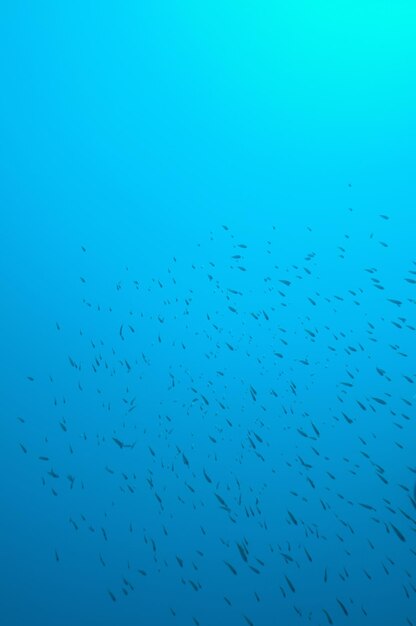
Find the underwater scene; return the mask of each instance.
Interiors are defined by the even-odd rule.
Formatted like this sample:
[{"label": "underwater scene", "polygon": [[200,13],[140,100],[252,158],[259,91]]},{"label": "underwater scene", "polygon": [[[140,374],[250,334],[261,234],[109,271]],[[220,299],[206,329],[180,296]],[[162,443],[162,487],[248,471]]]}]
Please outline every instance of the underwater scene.
[{"label": "underwater scene", "polygon": [[398,2],[265,2],[141,2],[26,2],[5,0],[0,6],[0,172],[1,338],[0,623],[4,626],[344,626],[416,626],[416,83],[416,3]]}]

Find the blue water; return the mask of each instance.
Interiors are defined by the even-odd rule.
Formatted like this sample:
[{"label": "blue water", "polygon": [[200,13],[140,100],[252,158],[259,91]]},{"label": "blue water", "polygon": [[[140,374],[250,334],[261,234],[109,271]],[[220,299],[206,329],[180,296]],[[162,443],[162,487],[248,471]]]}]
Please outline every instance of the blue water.
[{"label": "blue water", "polygon": [[416,379],[415,128],[416,92],[413,81],[415,6],[412,2],[189,3],[21,2],[0,4],[0,156],[1,244],[0,623],[6,626],[297,625],[411,626],[416,624],[416,483],[415,430]]}]

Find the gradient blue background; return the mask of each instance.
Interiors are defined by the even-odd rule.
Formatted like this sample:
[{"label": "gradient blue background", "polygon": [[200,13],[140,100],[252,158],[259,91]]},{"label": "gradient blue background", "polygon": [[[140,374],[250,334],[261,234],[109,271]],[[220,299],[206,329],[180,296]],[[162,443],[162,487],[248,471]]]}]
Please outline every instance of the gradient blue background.
[{"label": "gradient blue background", "polygon": [[[113,494],[103,467],[113,462],[133,472],[161,471],[147,452],[125,461],[109,443],[104,457],[92,443],[81,450],[78,440],[85,429],[92,440],[99,430],[109,440],[118,422],[100,412],[91,371],[83,373],[88,390],[79,395],[67,355],[89,364],[92,350],[79,334],[116,345],[120,321],[127,323],[129,311],[145,312],[141,335],[124,359],[153,349],[159,326],[157,314],[165,315],[164,297],[184,299],[194,289],[196,302],[188,324],[170,319],[162,345],[137,392],[140,415],[147,414],[149,445],[170,457],[155,423],[170,368],[183,383],[176,403],[192,400],[181,366],[193,370],[202,394],[206,390],[208,338],[195,339],[194,331],[211,333],[204,313],[225,309],[228,303],[205,285],[210,260],[216,263],[215,277],[227,288],[233,278],[247,296],[242,316],[271,304],[263,279],[274,267],[289,268],[313,251],[317,253],[313,289],[298,292],[274,326],[286,325],[292,337],[287,359],[295,371],[279,373],[285,379],[295,378],[304,390],[298,411],[308,411],[327,434],[322,449],[333,458],[332,470],[344,455],[363,463],[359,478],[350,484],[341,468],[338,489],[356,502],[387,497],[413,515],[401,483],[412,489],[415,444],[414,407],[405,407],[412,418],[401,436],[406,445],[399,451],[391,414],[378,407],[377,422],[361,425],[352,436],[342,423],[339,433],[331,416],[347,357],[343,351],[328,364],[327,341],[310,346],[314,385],[295,360],[305,356],[297,328],[312,313],[314,326],[328,325],[366,343],[366,357],[354,364],[362,373],[353,398],[384,393],[374,365],[396,374],[391,409],[399,411],[400,397],[414,397],[402,375],[414,376],[414,333],[407,329],[397,337],[390,321],[402,315],[412,324],[414,303],[396,310],[385,298],[415,298],[415,289],[403,281],[415,257],[415,48],[416,6],[414,2],[70,2],[72,3],[2,1],[0,11],[0,111],[1,411],[0,620],[5,626],[95,624],[191,624],[194,614],[203,626],[244,624],[244,613],[257,625],[306,623],[309,608],[314,626],[326,623],[320,607],[327,606],[337,625],[347,621],[333,604],[346,590],[338,576],[324,588],[317,576],[338,557],[339,543],[314,546],[314,566],[297,575],[297,595],[284,601],[278,588],[286,569],[277,557],[259,581],[241,573],[235,580],[221,563],[227,556],[217,537],[232,538],[233,526],[225,520],[199,470],[202,454],[212,455],[210,444],[198,442],[192,460],[212,531],[204,550],[210,555],[201,566],[204,590],[197,593],[182,585],[174,555],[189,549],[188,562],[202,541],[190,502],[180,509],[174,499],[167,508],[175,516],[167,542],[154,498],[144,486],[135,499],[124,498],[111,510]],[[410,523],[405,546],[388,536],[356,508],[338,511],[355,526],[349,595],[356,602],[349,623],[394,626],[416,621],[416,595],[407,600],[402,587],[414,570],[414,528]],[[288,487],[306,489],[298,473],[284,469],[284,455],[293,462],[300,437],[285,431],[282,415],[278,431],[269,433],[282,464],[265,500],[269,518],[276,522],[268,534],[270,543],[302,540],[285,521]],[[268,390],[276,384],[275,359],[269,356],[257,372],[255,360],[232,362],[223,350],[217,358],[231,375],[227,401],[236,416],[253,408],[250,396],[242,396],[237,378]],[[143,549],[143,527],[160,546],[161,571],[135,581],[136,592],[111,604],[106,589],[119,587],[128,557]],[[87,477],[85,494],[63,488],[56,499],[40,484],[45,468],[36,461],[46,435],[56,456],[55,469]],[[83,512],[99,532],[105,510],[112,530],[105,570],[96,559],[103,542],[84,529],[75,534],[67,519]],[[330,297],[362,287],[361,309],[348,302],[336,316],[323,305],[305,311],[305,297],[317,290]],[[390,481],[387,492],[360,456],[356,433],[370,436],[378,433],[371,454],[388,469]],[[229,271],[229,258],[237,241],[248,243],[248,278]],[[235,450],[229,440],[222,450],[217,479],[226,485]],[[245,345],[245,327],[225,313],[220,322],[229,336]],[[249,327],[260,355],[269,348],[272,334],[262,324]],[[263,467],[245,457],[240,479],[261,484]],[[177,445],[190,448],[200,426],[180,421]],[[121,370],[105,396],[119,399],[131,379]],[[375,291],[363,270],[376,266],[387,292]],[[83,297],[115,311],[92,318],[82,303]],[[151,279],[169,280],[168,267],[179,282],[160,295]],[[57,420],[64,412],[73,429],[63,443]],[[397,563],[389,578],[379,568],[387,554]],[[369,342],[366,323],[377,319],[377,345]],[[189,347],[185,357],[171,346],[173,337],[179,344],[182,332]],[[67,441],[76,442],[76,467],[69,467]],[[313,504],[298,511],[319,520],[323,512]],[[124,525],[134,515],[140,528],[132,539]],[[397,343],[409,356],[403,364],[388,346]],[[52,408],[54,396],[68,398],[61,415]],[[256,531],[242,524],[234,540],[249,532],[256,545]],[[177,484],[161,472],[160,482],[175,491]],[[144,286],[139,297],[130,285],[132,276]],[[374,552],[361,548],[368,536],[378,546]],[[372,581],[359,574],[366,558]],[[233,610],[224,605],[222,595],[233,596]],[[293,602],[305,611],[302,620],[293,612]],[[252,596],[253,585],[264,598],[257,604]],[[338,246],[347,247],[346,260],[340,260]],[[178,616],[172,619],[168,607],[177,606]],[[360,612],[361,603],[369,607],[367,619]],[[220,228],[227,223],[235,242]],[[268,255],[266,241],[273,239],[273,253]],[[259,533],[259,559],[265,538]],[[28,445],[24,456],[18,442]],[[120,295],[114,285],[123,280]],[[55,563],[55,547],[62,559]]]}]

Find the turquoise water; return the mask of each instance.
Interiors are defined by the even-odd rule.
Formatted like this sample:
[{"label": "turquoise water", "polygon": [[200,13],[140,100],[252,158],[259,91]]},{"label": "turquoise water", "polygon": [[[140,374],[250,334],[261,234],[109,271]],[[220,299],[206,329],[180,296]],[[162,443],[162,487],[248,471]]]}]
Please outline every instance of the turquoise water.
[{"label": "turquoise water", "polygon": [[0,622],[6,626],[134,625],[267,626],[282,624],[416,625],[415,305],[416,301],[415,206],[415,7],[414,2],[68,3],[5,1],[0,10],[1,94],[0,98],[1,286],[1,409]]}]

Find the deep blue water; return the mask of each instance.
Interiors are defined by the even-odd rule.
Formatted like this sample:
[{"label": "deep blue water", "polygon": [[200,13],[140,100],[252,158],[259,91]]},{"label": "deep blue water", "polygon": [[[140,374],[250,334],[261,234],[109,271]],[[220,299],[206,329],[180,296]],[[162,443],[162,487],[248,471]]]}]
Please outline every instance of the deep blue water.
[{"label": "deep blue water", "polygon": [[411,3],[213,3],[5,2],[0,9],[1,390],[0,623],[6,626],[179,626],[298,625],[416,626],[416,426],[415,90],[413,81],[415,6]]}]

